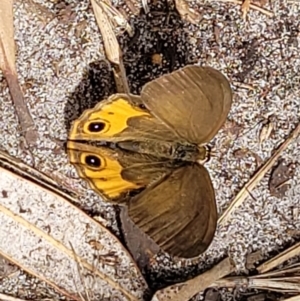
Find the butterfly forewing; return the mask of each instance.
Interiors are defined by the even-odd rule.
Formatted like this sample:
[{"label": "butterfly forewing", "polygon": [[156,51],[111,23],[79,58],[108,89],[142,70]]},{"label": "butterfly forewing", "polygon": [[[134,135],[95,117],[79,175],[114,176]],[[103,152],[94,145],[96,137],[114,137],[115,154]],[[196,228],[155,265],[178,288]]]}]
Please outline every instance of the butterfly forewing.
[{"label": "butterfly forewing", "polygon": [[232,98],[230,86],[226,78],[218,71],[209,67],[188,66],[172,73],[163,76],[145,85],[142,90],[141,94],[142,100],[149,111],[159,119],[169,126],[180,137],[191,143],[200,144],[208,142],[211,140],[223,124],[230,110]]},{"label": "butterfly forewing", "polygon": [[102,101],[93,108],[85,111],[79,119],[74,122],[69,136],[69,140],[82,141],[103,141],[116,142],[132,140],[145,140],[147,139],[165,141],[172,141],[181,139],[162,122],[149,113],[149,111],[140,107],[142,102],[140,97],[138,96],[122,94],[114,94],[107,99]]}]

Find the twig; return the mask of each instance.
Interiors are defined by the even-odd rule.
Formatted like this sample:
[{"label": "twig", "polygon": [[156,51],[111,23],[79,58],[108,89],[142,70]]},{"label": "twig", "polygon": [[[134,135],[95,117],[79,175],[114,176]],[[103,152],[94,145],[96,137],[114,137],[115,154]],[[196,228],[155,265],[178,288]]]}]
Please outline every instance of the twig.
[{"label": "twig", "polygon": [[[201,291],[203,291],[213,283],[219,279],[224,277],[227,275],[232,273],[235,269],[234,265],[230,258],[226,258],[218,264],[208,271],[192,279],[182,283],[176,284],[159,291],[155,294],[156,300],[161,300],[159,296],[161,294],[162,296],[167,289],[172,289],[172,292],[168,296],[168,300],[177,301],[187,301],[191,299],[195,295]],[[180,291],[175,292],[176,288]]]},{"label": "twig", "polygon": [[235,81],[232,81],[231,83],[236,86],[240,88],[248,89],[249,90],[254,91],[255,89],[254,87],[248,84],[243,83]]},{"label": "twig", "polygon": [[267,161],[256,173],[249,181],[239,192],[226,210],[219,219],[218,222],[220,225],[224,225],[229,219],[234,210],[242,204],[242,203],[259,182],[271,168],[282,153],[295,138],[299,135],[300,129],[300,122],[289,136],[280,146],[274,153],[272,157],[270,157]]},{"label": "twig", "polygon": [[[270,17],[273,17],[274,15],[275,14],[265,9],[254,4],[250,4],[250,8],[258,11]],[[217,0],[221,2],[225,2],[232,3],[242,5],[243,3],[243,1],[237,0]]]}]

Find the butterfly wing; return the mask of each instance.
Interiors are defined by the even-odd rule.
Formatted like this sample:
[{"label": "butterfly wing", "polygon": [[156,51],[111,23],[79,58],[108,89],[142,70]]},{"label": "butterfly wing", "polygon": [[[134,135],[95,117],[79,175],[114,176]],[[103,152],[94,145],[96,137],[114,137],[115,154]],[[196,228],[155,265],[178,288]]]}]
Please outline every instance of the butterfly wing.
[{"label": "butterfly wing", "polygon": [[172,171],[174,167],[168,160],[154,158],[150,156],[99,146],[100,147],[69,141],[68,140],[67,149],[70,162],[74,165],[79,176],[87,181],[92,189],[104,196],[108,200],[120,201],[126,194],[132,190],[143,188]]},{"label": "butterfly wing", "polygon": [[230,86],[228,80],[218,71],[210,67],[188,66],[169,74],[165,75],[145,85],[142,90],[141,95],[143,103],[151,113],[170,127],[180,137],[185,139],[189,142],[199,144],[209,142],[214,136],[223,124],[231,107],[232,97]]},{"label": "butterfly wing", "polygon": [[208,247],[212,240],[215,232],[217,221],[217,212],[213,187],[208,172],[202,165],[195,164],[178,168],[161,180],[152,185],[130,200],[128,210],[129,215],[134,222],[146,233],[165,251],[175,256],[190,258],[197,256],[203,252]]},{"label": "butterfly wing", "polygon": [[78,141],[97,141],[118,142],[127,140],[149,140],[172,141],[179,140],[176,134],[172,131],[162,122],[150,114],[148,110],[142,107],[142,102],[140,96],[129,95],[125,94],[115,94],[108,98],[98,103],[94,108],[87,110],[74,122],[69,135],[69,140]]}]

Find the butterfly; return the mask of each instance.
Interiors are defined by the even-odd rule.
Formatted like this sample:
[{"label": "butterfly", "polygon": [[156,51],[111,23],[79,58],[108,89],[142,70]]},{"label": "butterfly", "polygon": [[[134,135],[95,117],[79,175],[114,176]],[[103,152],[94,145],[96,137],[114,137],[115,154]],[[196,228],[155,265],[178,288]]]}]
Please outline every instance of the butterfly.
[{"label": "butterfly", "polygon": [[217,222],[217,211],[213,186],[208,172],[203,165],[209,155],[209,150],[205,145],[214,137],[225,121],[231,108],[232,98],[230,84],[224,75],[211,67],[187,66],[148,83],[143,87],[140,95],[122,94],[115,94],[97,104],[94,108],[86,110],[73,124],[68,137],[67,150],[70,162],[74,165],[80,177],[86,180],[92,189],[99,193],[106,201],[127,205],[130,219],[163,250],[174,256],[189,258],[195,257],[204,252],[210,244],[214,236]]}]

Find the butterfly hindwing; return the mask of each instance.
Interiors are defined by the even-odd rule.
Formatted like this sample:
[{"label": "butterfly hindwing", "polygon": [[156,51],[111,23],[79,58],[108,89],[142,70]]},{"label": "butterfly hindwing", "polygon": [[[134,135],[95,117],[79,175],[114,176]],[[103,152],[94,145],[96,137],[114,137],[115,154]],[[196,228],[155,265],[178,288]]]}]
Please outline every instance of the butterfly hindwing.
[{"label": "butterfly hindwing", "polygon": [[194,164],[178,168],[170,174],[166,175],[164,179],[147,188],[137,196],[130,200],[128,210],[129,215],[133,221],[159,245],[163,250],[173,255],[181,257],[189,258],[197,256],[204,251],[210,244],[215,232],[217,220],[217,212],[213,187],[207,170],[201,165]]}]

